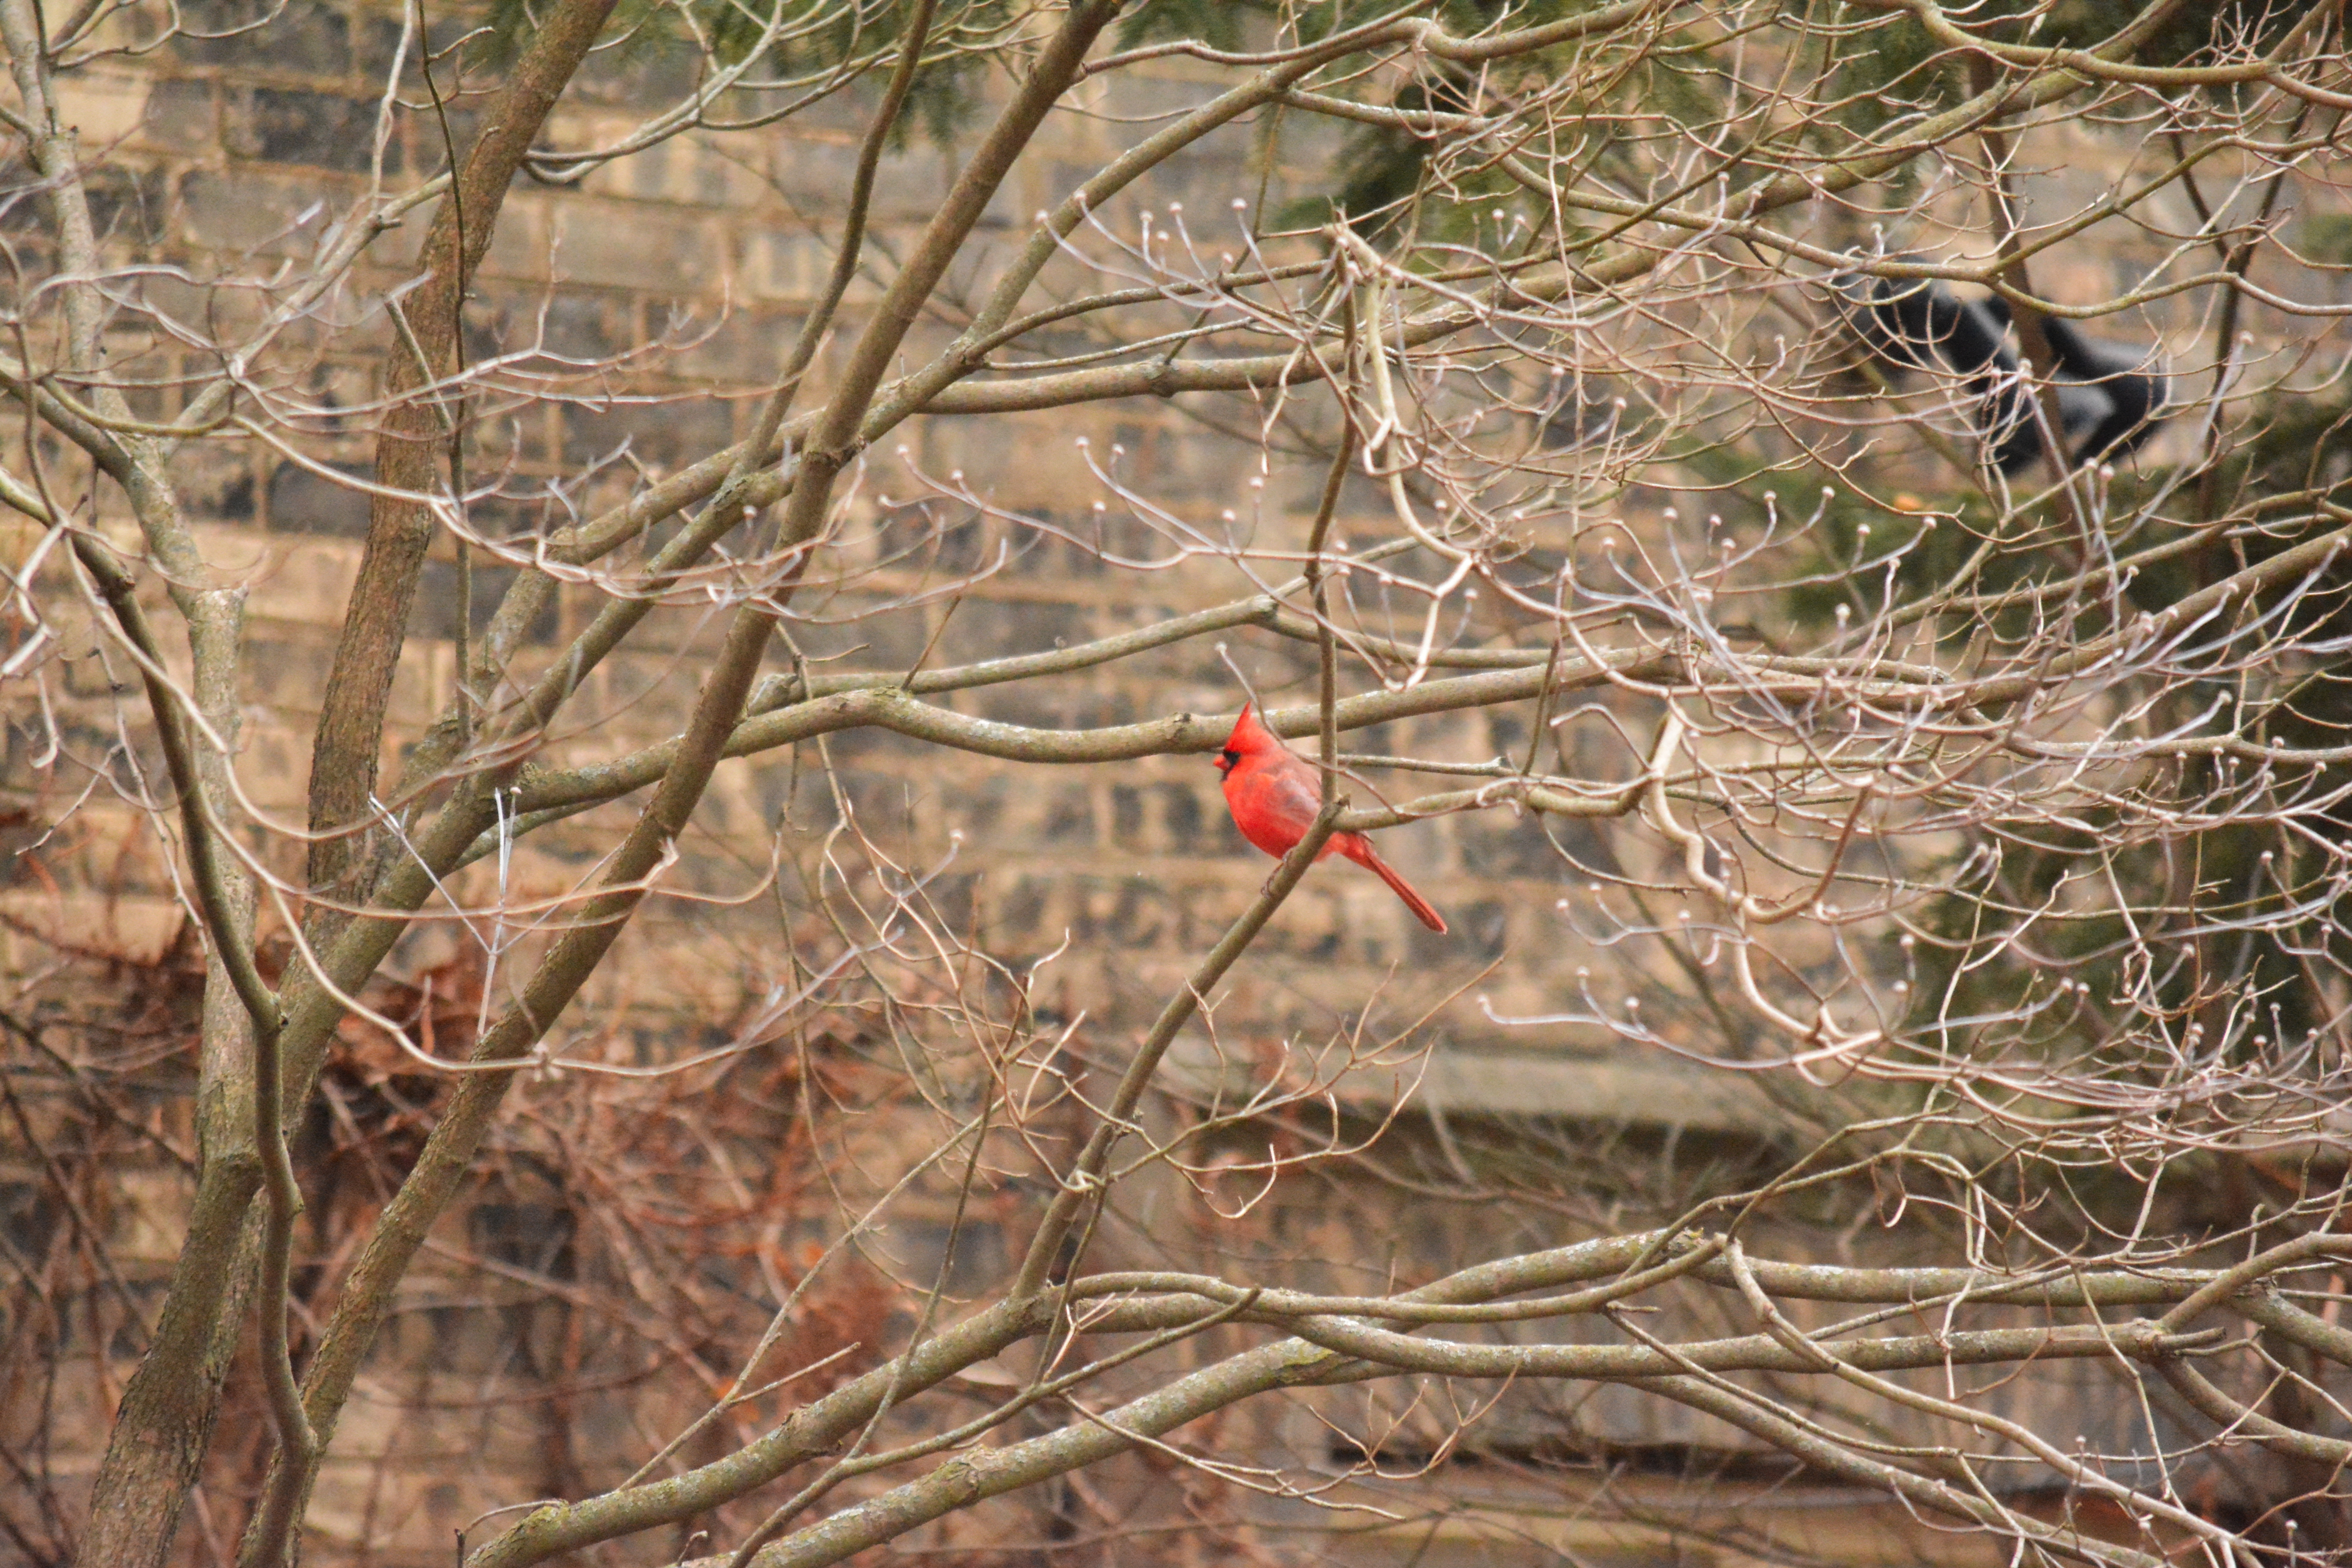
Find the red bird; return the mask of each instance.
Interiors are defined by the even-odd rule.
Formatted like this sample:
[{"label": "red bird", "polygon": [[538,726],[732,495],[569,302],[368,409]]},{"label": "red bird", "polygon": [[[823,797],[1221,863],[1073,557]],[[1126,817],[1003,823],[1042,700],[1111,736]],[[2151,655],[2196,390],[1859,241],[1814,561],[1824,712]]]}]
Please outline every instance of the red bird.
[{"label": "red bird", "polygon": [[[1254,846],[1280,859],[1303,839],[1321,808],[1319,775],[1317,768],[1286,748],[1259,720],[1247,704],[1215,763],[1223,775],[1223,789],[1237,827]],[[1319,861],[1335,851],[1376,873],[1427,928],[1442,934],[1448,929],[1443,916],[1374,851],[1368,839],[1359,833],[1334,833],[1317,858]]]}]

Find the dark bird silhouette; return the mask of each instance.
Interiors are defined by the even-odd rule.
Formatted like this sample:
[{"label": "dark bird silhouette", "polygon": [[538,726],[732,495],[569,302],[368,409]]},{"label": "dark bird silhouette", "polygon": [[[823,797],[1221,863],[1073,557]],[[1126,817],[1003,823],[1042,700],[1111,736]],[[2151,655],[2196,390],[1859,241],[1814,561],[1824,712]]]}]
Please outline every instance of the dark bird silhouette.
[{"label": "dark bird silhouette", "polygon": [[[1955,374],[1977,405],[1976,425],[1990,461],[2006,474],[2021,472],[2042,456],[2043,443],[2017,354],[2008,340],[2012,320],[2005,300],[1963,300],[1939,279],[1855,279],[1841,290],[1849,321],[1870,350],[1895,368]],[[2146,368],[2154,354],[2085,337],[2063,318],[2045,317],[2042,327],[2052,353],[2060,434],[2071,465],[2128,453],[2142,444],[2161,422],[2168,390],[2166,379]]]},{"label": "dark bird silhouette", "polygon": [[[2146,441],[2160,422],[2169,389],[2165,378],[2148,370],[2154,350],[2140,351],[2084,336],[2071,320],[2045,315],[2042,327],[2053,358],[2062,430],[2073,460],[2077,464],[2113,454],[2127,454]],[[1995,296],[1982,306],[2006,327],[2011,320],[2009,302]]]}]

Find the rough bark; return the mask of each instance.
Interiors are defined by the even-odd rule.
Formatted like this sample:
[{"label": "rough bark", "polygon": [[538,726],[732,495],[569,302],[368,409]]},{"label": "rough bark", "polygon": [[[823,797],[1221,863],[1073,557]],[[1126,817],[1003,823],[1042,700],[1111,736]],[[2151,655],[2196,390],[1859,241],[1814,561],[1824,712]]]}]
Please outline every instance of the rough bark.
[{"label": "rough bark", "polygon": [[310,824],[314,832],[332,834],[313,842],[308,872],[313,888],[332,895],[364,860],[360,836],[377,780],[384,715],[418,582],[435,532],[432,510],[415,497],[431,491],[445,437],[442,407],[427,390],[454,366],[467,283],[490,243],[505,196],[540,131],[614,8],[614,0],[562,0],[530,40],[428,229],[420,258],[425,280],[403,303],[410,341],[390,351],[384,380],[390,407],[376,447],[375,479],[383,489],[373,497],[369,531],[329,679],[312,753]]}]

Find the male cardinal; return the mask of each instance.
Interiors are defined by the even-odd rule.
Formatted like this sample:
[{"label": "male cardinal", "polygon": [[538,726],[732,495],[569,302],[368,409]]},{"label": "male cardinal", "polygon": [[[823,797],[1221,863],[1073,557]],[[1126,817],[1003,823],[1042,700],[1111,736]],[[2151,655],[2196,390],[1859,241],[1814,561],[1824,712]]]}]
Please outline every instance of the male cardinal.
[{"label": "male cardinal", "polygon": [[[1253,845],[1278,859],[1296,847],[1311,826],[1321,807],[1318,770],[1288,749],[1260,721],[1247,704],[1215,763],[1223,775],[1223,789],[1237,827]],[[1374,851],[1368,839],[1359,833],[1333,833],[1318,856],[1318,860],[1337,852],[1376,873],[1427,928],[1443,934],[1447,929],[1444,917]]]}]

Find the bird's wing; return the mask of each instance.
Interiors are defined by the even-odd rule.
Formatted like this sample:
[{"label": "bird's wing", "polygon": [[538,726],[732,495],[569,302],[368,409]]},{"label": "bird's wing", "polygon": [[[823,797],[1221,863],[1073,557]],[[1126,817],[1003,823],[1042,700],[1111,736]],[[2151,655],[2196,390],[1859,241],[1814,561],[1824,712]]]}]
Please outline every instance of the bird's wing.
[{"label": "bird's wing", "polygon": [[1312,821],[1321,807],[1319,778],[1308,767],[1284,766],[1279,759],[1271,762],[1263,772],[1263,804],[1295,817],[1302,826]]}]

